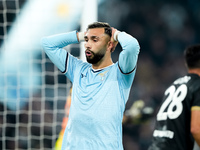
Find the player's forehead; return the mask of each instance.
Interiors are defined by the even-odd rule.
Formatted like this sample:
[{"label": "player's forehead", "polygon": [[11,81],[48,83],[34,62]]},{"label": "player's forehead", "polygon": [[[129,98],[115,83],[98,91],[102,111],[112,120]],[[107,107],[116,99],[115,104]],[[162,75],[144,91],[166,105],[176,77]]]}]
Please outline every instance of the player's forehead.
[{"label": "player's forehead", "polygon": [[86,35],[88,38],[91,37],[101,37],[105,36],[105,29],[103,28],[91,28],[93,29],[88,29],[86,33]]}]

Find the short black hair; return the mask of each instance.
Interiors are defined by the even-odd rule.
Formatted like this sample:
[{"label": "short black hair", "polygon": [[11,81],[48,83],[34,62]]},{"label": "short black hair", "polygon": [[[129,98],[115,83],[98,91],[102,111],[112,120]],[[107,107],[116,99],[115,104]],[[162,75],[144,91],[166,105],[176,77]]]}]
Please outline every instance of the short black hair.
[{"label": "short black hair", "polygon": [[88,25],[87,30],[97,28],[104,28],[105,30],[105,34],[110,35],[108,36],[112,37],[112,29],[110,25],[108,23],[104,22],[95,22],[93,23]]},{"label": "short black hair", "polygon": [[184,56],[186,64],[189,69],[200,68],[200,44],[195,44],[197,45],[193,45],[186,48],[184,52]]}]

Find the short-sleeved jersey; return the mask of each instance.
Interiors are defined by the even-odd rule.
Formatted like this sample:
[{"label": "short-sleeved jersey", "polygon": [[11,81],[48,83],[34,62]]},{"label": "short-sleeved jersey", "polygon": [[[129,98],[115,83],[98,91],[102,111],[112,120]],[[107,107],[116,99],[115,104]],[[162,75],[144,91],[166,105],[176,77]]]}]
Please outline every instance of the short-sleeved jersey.
[{"label": "short-sleeved jersey", "polygon": [[165,92],[164,100],[158,112],[156,120],[156,125],[155,129],[153,133],[153,140],[152,144],[149,149],[150,150],[193,150],[194,144],[194,139],[190,131],[191,113],[191,108],[194,106],[200,106],[200,78],[198,75],[194,74],[189,74],[176,80],[173,83]]},{"label": "short-sleeved jersey", "polygon": [[[139,46],[136,40],[125,33],[119,33],[118,38],[123,50],[120,54],[119,61],[105,68],[98,70],[94,70],[91,64],[78,59],[62,49],[62,47],[73,43],[77,43],[76,32],[72,32],[70,33],[48,38],[43,40],[43,45],[46,52],[49,57],[57,66],[70,80],[73,84],[72,97],[69,118],[63,140],[62,150],[123,150],[122,139],[122,124],[123,114],[130,90],[135,74],[135,68],[130,66],[136,66],[137,58],[139,51]],[[127,55],[133,55],[133,59],[125,59]],[[128,69],[124,74],[124,72],[122,72]],[[131,47],[129,46],[131,41]]]}]

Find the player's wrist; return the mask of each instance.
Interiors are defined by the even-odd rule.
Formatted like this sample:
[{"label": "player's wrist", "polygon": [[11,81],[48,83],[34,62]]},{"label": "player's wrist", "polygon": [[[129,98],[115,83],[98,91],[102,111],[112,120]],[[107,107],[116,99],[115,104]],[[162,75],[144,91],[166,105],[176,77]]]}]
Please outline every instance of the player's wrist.
[{"label": "player's wrist", "polygon": [[118,34],[121,32],[117,30],[117,32],[116,30],[113,36],[114,40],[117,41],[118,41]]},{"label": "player's wrist", "polygon": [[78,32],[78,36],[77,34],[78,38],[79,43],[80,42],[84,41],[84,32]]}]

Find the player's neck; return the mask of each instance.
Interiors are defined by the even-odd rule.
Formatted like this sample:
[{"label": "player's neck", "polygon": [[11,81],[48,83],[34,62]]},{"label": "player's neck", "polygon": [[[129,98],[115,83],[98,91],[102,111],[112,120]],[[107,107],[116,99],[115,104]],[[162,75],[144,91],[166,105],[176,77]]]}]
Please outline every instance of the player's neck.
[{"label": "player's neck", "polygon": [[109,66],[113,64],[113,62],[111,58],[107,59],[97,62],[99,63],[93,64],[92,63],[92,68],[96,70],[97,69],[101,69]]},{"label": "player's neck", "polygon": [[200,76],[200,68],[196,68],[194,69],[189,69],[188,71],[189,73],[196,74]]}]

